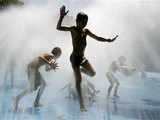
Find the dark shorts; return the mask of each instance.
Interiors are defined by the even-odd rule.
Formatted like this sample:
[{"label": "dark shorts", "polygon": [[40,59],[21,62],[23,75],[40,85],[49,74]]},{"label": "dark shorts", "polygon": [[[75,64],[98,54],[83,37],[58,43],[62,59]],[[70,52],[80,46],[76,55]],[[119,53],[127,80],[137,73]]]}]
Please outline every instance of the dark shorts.
[{"label": "dark shorts", "polygon": [[87,59],[83,56],[79,56],[71,54],[70,59],[70,63],[71,61],[72,66],[81,67],[79,66],[83,64],[81,63],[84,63]]}]

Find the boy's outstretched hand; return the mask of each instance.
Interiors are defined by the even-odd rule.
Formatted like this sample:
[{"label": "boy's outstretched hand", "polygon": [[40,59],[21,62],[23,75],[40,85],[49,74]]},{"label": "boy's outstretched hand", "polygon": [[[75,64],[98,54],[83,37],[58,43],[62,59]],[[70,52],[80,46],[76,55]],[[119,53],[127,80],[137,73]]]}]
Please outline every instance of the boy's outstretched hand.
[{"label": "boy's outstretched hand", "polygon": [[58,69],[59,65],[58,67],[58,63],[54,62],[53,62],[51,63],[50,64],[51,68],[54,70]]},{"label": "boy's outstretched hand", "polygon": [[60,16],[64,17],[66,15],[68,15],[66,14],[70,11],[69,10],[65,11],[65,6],[63,5],[60,9]]},{"label": "boy's outstretched hand", "polygon": [[112,42],[117,39],[118,35],[115,36],[115,37],[111,39],[111,43]]}]

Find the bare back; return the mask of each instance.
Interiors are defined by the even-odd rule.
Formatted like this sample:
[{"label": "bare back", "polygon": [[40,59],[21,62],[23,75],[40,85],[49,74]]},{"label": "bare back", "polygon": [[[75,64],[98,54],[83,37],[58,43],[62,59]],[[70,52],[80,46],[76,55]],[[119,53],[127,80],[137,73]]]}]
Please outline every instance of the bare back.
[{"label": "bare back", "polygon": [[118,66],[116,61],[113,61],[110,66],[109,68],[109,72],[116,72],[118,70]]},{"label": "bare back", "polygon": [[38,69],[45,64],[46,64],[44,60],[42,58],[38,57],[36,57],[36,58],[32,60],[33,61],[29,63],[28,67],[35,68],[33,69]]}]

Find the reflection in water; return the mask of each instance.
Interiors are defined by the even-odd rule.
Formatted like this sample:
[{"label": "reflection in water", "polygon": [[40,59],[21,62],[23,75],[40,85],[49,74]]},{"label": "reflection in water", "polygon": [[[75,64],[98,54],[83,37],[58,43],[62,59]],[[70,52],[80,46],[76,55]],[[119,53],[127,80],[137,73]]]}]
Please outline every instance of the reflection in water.
[{"label": "reflection in water", "polygon": [[35,109],[31,107],[28,107],[24,109],[20,108],[20,112],[16,113],[17,114],[8,111],[11,107],[12,101],[11,94],[13,94],[13,89],[9,89],[0,92],[1,103],[0,104],[1,109],[0,110],[0,119],[7,120],[21,120],[22,117],[23,119],[24,120],[29,120],[27,119],[34,120],[51,120],[54,118],[58,120],[94,120],[115,120],[119,119],[126,120],[155,120],[160,120],[160,111],[159,102],[157,101],[152,100],[148,99],[142,99],[140,103],[131,103],[133,102],[128,103],[124,101],[121,101],[121,99],[113,100],[108,100],[100,98],[94,102],[90,103],[86,103],[88,110],[88,112],[81,112],[79,109],[79,105],[77,100],[71,100],[64,98],[54,98],[54,103],[49,104],[48,108],[44,107],[40,109]]},{"label": "reflection in water", "polygon": [[154,107],[156,107],[160,106],[160,101],[153,100],[147,99],[143,99],[141,100],[145,102],[145,104],[150,105]]},{"label": "reflection in water", "polygon": [[[48,86],[44,95],[41,102],[44,106],[39,109],[36,110],[31,107],[30,108],[33,99],[31,96],[27,96],[23,99],[25,104],[26,105],[20,104],[20,108],[18,113],[15,114],[9,111],[12,107],[13,101],[12,97],[17,94],[17,93],[23,89],[22,87],[18,87],[11,89],[12,88],[7,88],[3,90],[0,91],[0,96],[1,100],[0,105],[0,120],[54,120],[108,120],[160,120],[160,107],[159,95],[155,94],[158,89],[159,91],[159,87],[154,87],[156,89],[148,89],[154,86],[156,83],[150,80],[146,79],[146,83],[144,87],[140,89],[139,90],[136,83],[136,88],[134,85],[134,91],[130,90],[133,88],[133,83],[131,88],[128,87],[126,92],[126,88],[122,86],[121,89],[121,94],[120,98],[116,99],[107,99],[103,96],[105,96],[105,91],[101,91],[95,99],[95,101],[89,101],[85,100],[85,103],[87,107],[88,111],[89,112],[81,112],[79,108],[79,104],[77,100],[73,99],[69,99],[65,98],[66,93],[58,93],[58,95],[54,95],[49,93],[48,91],[55,91],[58,89],[57,88],[49,86]],[[146,86],[146,84],[151,87]],[[148,96],[148,94],[153,96]],[[138,93],[143,92],[140,94]]]},{"label": "reflection in water", "polygon": [[[112,120],[111,117],[114,116],[120,116],[131,119],[142,120],[159,120],[160,118],[160,109],[159,107],[155,108],[151,107],[146,107],[148,108],[141,107],[141,104],[133,104],[127,105],[118,103],[115,99],[114,101],[108,101],[107,104],[107,110],[106,108],[107,114],[107,118],[108,120]],[[148,100],[145,101],[148,101],[153,105],[157,103],[153,101],[152,102]],[[158,103],[159,105],[159,102]]]}]

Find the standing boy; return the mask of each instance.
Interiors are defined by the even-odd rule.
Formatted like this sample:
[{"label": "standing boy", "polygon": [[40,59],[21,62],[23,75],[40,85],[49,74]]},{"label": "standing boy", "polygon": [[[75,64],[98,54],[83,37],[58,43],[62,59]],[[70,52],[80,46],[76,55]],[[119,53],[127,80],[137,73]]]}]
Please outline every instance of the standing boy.
[{"label": "standing boy", "polygon": [[93,68],[90,63],[84,56],[85,49],[87,44],[86,39],[87,35],[88,35],[93,38],[99,41],[106,42],[111,42],[115,40],[118,36],[117,36],[112,39],[107,39],[100,37],[97,36],[91,32],[90,31],[90,30],[85,28],[86,24],[87,26],[88,17],[86,14],[82,13],[78,13],[77,15],[76,22],[76,26],[68,27],[63,26],[61,25],[64,17],[65,16],[67,15],[68,11],[65,11],[65,6],[62,6],[60,10],[60,17],[57,25],[57,29],[61,31],[69,31],[71,32],[72,40],[73,51],[70,57],[70,59],[74,73],[76,81],[76,88],[78,93],[78,97],[80,105],[81,112],[82,111],[87,111],[84,105],[84,104],[81,91],[81,79],[82,81],[81,72],[82,72],[88,75],[94,77],[96,73],[94,69]]}]

